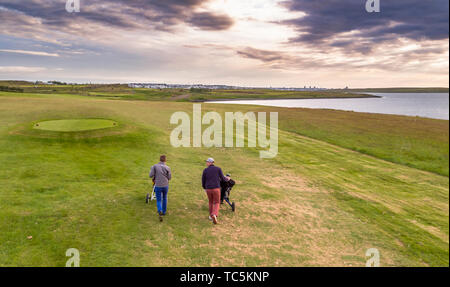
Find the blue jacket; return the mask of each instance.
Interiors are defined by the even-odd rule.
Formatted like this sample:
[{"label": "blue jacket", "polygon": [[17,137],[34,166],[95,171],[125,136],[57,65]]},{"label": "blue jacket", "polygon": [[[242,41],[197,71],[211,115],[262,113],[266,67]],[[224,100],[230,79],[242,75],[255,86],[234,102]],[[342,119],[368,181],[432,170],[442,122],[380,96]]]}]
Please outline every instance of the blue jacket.
[{"label": "blue jacket", "polygon": [[204,169],[202,177],[202,185],[203,189],[211,189],[220,188],[221,184],[220,186],[221,181],[227,181],[227,180],[223,174],[222,170],[220,168],[213,165],[210,165],[210,166]]}]

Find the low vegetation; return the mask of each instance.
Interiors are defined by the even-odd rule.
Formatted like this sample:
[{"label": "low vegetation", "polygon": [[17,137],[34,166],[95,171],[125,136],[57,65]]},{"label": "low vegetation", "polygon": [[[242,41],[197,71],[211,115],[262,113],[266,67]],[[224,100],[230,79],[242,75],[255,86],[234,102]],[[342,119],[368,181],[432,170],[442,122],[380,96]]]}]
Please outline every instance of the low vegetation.
[{"label": "low vegetation", "polygon": [[400,87],[396,88],[395,87],[393,88],[373,88],[361,89],[357,89],[339,90],[342,91],[354,92],[363,93],[449,93],[449,88],[436,87],[416,88],[404,88]]},{"label": "low vegetation", "polygon": [[[382,266],[449,266],[449,178],[438,174],[448,174],[448,121],[381,115],[369,115],[350,112],[271,108],[280,112],[279,156],[271,160],[260,160],[258,151],[246,148],[210,149],[172,148],[169,142],[170,131],[169,118],[176,111],[192,112],[192,103],[149,101],[121,101],[69,93],[60,94],[0,92],[0,231],[0,266],[65,266],[67,248],[78,248],[81,254],[81,266],[365,266],[367,248],[379,248]],[[238,207],[235,214],[225,207],[221,210],[219,226],[214,226],[208,220],[206,196],[201,188],[200,178],[205,158],[212,155],[224,170],[232,174],[238,184],[231,194]],[[174,176],[170,188],[169,214],[162,225],[158,220],[154,203],[144,205],[145,194],[151,189],[147,177],[150,166],[162,153],[167,154]],[[111,119],[119,124],[115,127],[90,131],[64,133],[35,129],[34,124],[49,119]],[[203,104],[204,111],[265,111],[267,107],[236,106]],[[419,170],[431,168],[435,173]]]},{"label": "low vegetation", "polygon": [[374,97],[366,94],[354,93],[346,91],[284,91],[265,89],[216,90],[192,88],[193,89],[157,89],[131,88],[124,84],[109,84],[98,85],[94,84],[84,85],[75,85],[56,82],[52,85],[40,83],[36,84],[28,82],[0,82],[0,85],[12,90],[3,90],[13,92],[17,91],[34,94],[64,94],[112,99],[132,100],[177,101],[202,101],[232,99],[258,99],[281,98],[287,99],[292,98],[333,98]]}]

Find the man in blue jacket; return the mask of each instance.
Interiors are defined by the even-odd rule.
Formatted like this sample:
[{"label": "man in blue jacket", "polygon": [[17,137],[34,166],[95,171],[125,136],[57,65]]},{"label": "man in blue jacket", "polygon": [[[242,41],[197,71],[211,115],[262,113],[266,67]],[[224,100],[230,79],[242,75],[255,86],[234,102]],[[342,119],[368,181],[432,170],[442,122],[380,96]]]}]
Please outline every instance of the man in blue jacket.
[{"label": "man in blue jacket", "polygon": [[209,219],[213,221],[214,225],[218,223],[218,217],[220,205],[221,192],[220,190],[221,184],[220,186],[221,181],[229,181],[223,174],[222,170],[218,167],[214,165],[215,162],[213,158],[208,158],[206,161],[207,168],[204,169],[202,177],[202,186],[207,194],[209,202],[209,215],[210,213]]}]

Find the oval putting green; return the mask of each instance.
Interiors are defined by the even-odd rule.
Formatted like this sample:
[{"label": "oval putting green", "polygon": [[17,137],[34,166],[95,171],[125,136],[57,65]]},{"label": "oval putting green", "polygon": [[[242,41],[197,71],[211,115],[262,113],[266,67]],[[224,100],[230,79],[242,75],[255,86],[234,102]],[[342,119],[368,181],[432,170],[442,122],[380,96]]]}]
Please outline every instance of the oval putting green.
[{"label": "oval putting green", "polygon": [[33,128],[41,130],[61,132],[73,132],[88,131],[102,129],[110,128],[118,126],[117,122],[111,120],[101,119],[65,119],[63,120],[57,120],[43,121],[35,124]]}]

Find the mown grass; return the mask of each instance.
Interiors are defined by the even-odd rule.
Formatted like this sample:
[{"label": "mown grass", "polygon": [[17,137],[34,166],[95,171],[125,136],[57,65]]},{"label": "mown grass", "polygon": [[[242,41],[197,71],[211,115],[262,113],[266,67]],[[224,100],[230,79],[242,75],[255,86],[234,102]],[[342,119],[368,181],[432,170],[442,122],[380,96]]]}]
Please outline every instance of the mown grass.
[{"label": "mown grass", "polygon": [[117,126],[117,123],[113,121],[105,119],[60,119],[56,120],[51,120],[41,121],[33,125],[34,129],[50,131],[61,132],[78,132],[92,130],[104,129],[109,128],[113,128]]},{"label": "mown grass", "polygon": [[[280,126],[285,130],[317,139],[363,153],[392,162],[447,176],[449,175],[449,121],[392,115],[385,115],[314,109],[290,109],[259,107],[251,107],[250,110],[261,111],[279,111],[280,117]],[[83,96],[68,94],[39,94],[0,92],[0,96],[17,97],[68,98],[86,98]],[[169,98],[173,98],[170,91],[165,92],[143,89],[138,89],[141,94],[132,99],[146,100],[148,98],[158,99],[163,101]],[[102,98],[118,100],[130,99],[129,96],[123,96],[112,97],[109,93]],[[240,106],[239,109],[245,110],[250,108],[245,106]]]},{"label": "mown grass", "polygon": [[[311,124],[317,121],[308,110],[279,109],[281,121],[280,147],[278,157],[272,160],[260,160],[255,149],[216,149],[172,148],[169,143],[169,136],[173,126],[169,125],[170,114],[177,111],[191,112],[192,104],[186,103],[119,101],[73,97],[0,97],[0,266],[64,266],[66,248],[77,248],[81,251],[81,266],[357,266],[364,266],[366,249],[374,247],[380,249],[382,266],[448,266],[448,178],[401,165],[388,162],[327,143],[302,136],[290,123],[295,118]],[[208,221],[206,198],[201,188],[200,178],[205,158],[213,155],[221,167],[239,182],[231,197],[238,203],[237,213],[233,214],[225,208],[221,211],[220,225],[214,226]],[[167,153],[174,177],[170,187],[169,215],[163,224],[158,223],[154,203],[147,207],[143,198],[150,188],[146,178],[150,167],[161,153]],[[109,118],[121,123],[116,129],[67,134],[36,130],[31,127],[37,121],[57,118]],[[378,116],[378,133],[395,131],[391,116]],[[254,107],[208,105],[203,109],[223,112],[233,110],[245,111]],[[441,122],[425,122],[424,135],[437,142],[443,139],[425,131]],[[361,121],[360,114],[349,113],[340,122]],[[357,128],[351,125],[342,132],[350,139],[350,131]],[[336,112],[328,111],[329,117],[336,117]],[[413,125],[408,120],[400,125]],[[321,122],[318,127],[329,125]]]}]

